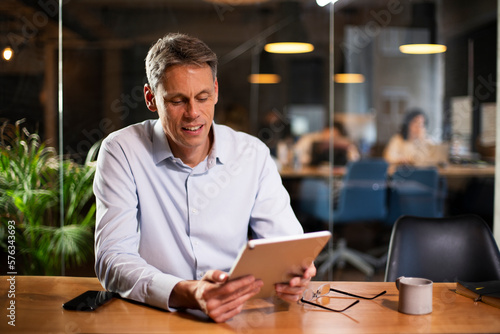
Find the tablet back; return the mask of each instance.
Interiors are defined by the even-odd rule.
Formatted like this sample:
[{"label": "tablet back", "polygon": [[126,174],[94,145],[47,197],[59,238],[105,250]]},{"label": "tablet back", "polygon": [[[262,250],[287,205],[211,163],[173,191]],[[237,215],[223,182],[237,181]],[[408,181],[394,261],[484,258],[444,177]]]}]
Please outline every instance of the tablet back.
[{"label": "tablet back", "polygon": [[305,268],[309,267],[316,258],[331,237],[331,233],[327,231],[321,231],[292,236],[250,240],[247,244],[240,252],[229,274],[232,279],[252,274],[255,278],[263,280],[264,284],[260,292],[253,298],[265,298],[273,296],[275,291],[274,286],[275,283],[287,282],[294,276],[301,276]]}]

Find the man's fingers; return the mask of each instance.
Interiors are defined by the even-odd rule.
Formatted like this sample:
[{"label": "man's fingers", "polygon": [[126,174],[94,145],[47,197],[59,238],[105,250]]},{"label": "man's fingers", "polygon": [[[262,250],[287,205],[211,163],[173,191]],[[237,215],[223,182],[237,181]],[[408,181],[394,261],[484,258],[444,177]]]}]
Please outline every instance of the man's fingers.
[{"label": "man's fingers", "polygon": [[285,284],[277,284],[276,287],[276,292],[278,297],[286,301],[290,302],[294,302],[299,300],[303,293],[306,287],[306,286],[302,285],[298,286],[292,286]]},{"label": "man's fingers", "polygon": [[291,279],[287,285],[292,287],[299,286],[297,287],[306,286],[309,284],[310,280],[311,279],[305,279],[301,277],[295,277]]},{"label": "man's fingers", "polygon": [[241,312],[242,308],[243,305],[239,305],[237,308],[233,308],[231,309],[227,312],[223,313],[217,312],[217,309],[212,312],[207,313],[208,316],[213,320],[218,323],[220,323],[225,322]]},{"label": "man's fingers", "polygon": [[228,303],[233,300],[236,300],[240,297],[249,294],[254,295],[253,291],[255,290],[259,291],[263,284],[262,280],[257,280],[252,276],[248,276],[236,280],[227,282],[219,287],[215,289],[207,290],[203,297],[207,300],[214,299],[218,301],[222,304]]},{"label": "man's fingers", "polygon": [[227,273],[215,270],[216,271],[207,272],[203,279],[199,282],[201,287],[198,290],[198,297],[200,308],[211,318],[217,322],[223,322],[229,319],[235,315],[241,312],[243,303],[259,292],[263,284],[262,280],[257,280],[252,276],[247,276],[229,281]]},{"label": "man's fingers", "polygon": [[213,271],[209,271],[205,277],[212,279],[210,280],[216,283],[224,283],[229,278],[228,274],[222,271],[218,270],[211,270]]},{"label": "man's fingers", "polygon": [[208,308],[207,314],[216,322],[223,322],[227,320],[240,313],[243,307],[244,302],[245,302],[260,291],[260,286],[256,288],[245,293],[234,299],[229,300],[225,303],[211,301],[207,304]]},{"label": "man's fingers", "polygon": [[293,294],[302,293],[305,289],[307,286],[308,285],[303,285],[291,286],[285,283],[280,283],[282,284],[276,284],[275,286],[276,292],[283,293]]},{"label": "man's fingers", "polygon": [[[222,301],[228,298],[233,298],[233,299],[243,294],[247,291],[255,289],[258,286],[262,286],[262,282],[257,280],[251,275],[243,277],[229,281],[225,280],[225,283],[218,286],[212,289],[205,290],[204,296],[207,300],[211,298],[216,298]],[[232,294],[238,294],[233,297]]]},{"label": "man's fingers", "polygon": [[313,262],[306,270],[303,277],[306,278],[311,278],[315,276],[316,276],[317,270]]},{"label": "man's fingers", "polygon": [[296,302],[300,299],[301,295],[295,294],[277,293],[277,295],[279,298],[288,302]]}]

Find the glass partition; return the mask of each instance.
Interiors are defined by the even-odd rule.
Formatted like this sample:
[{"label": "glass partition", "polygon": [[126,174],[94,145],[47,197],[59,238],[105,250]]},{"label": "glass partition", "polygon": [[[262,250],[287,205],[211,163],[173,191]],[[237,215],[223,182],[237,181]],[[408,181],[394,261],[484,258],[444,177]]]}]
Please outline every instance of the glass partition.
[{"label": "glass partition", "polygon": [[[425,113],[428,138],[438,147],[429,164],[438,168],[445,183],[443,215],[477,213],[493,226],[493,198],[495,145],[497,37],[498,14],[496,1],[484,0],[473,1],[343,0],[325,4],[318,0],[142,0],[105,0],[63,1],[61,16],[58,1],[9,1],[0,4],[1,49],[5,51],[0,62],[1,89],[2,150],[7,150],[18,137],[32,144],[34,139],[22,130],[40,135],[36,143],[43,153],[37,170],[24,170],[12,176],[12,157],[3,161],[1,216],[4,236],[10,220],[15,221],[20,230],[33,223],[52,227],[51,238],[64,232],[64,226],[80,226],[79,247],[74,254],[65,247],[63,238],[57,240],[64,251],[50,254],[59,258],[69,252],[67,271],[93,260],[85,240],[90,240],[94,209],[91,194],[82,191],[81,197],[69,196],[78,185],[91,191],[91,176],[100,141],[114,130],[157,116],[146,108],[142,94],[145,81],[144,60],[150,45],[167,32],[180,32],[193,35],[205,41],[219,56],[219,95],[214,121],[259,137],[270,148],[291,198],[292,205],[306,230],[332,228],[332,211],[340,194],[347,165],[352,161],[384,158],[384,151],[392,137],[398,133],[408,111],[417,108]],[[303,182],[307,179],[320,179],[327,183],[327,213],[320,219],[304,209]],[[282,41],[285,37],[309,43],[310,49],[302,53],[273,53],[265,51],[267,43]],[[409,54],[401,52],[400,45],[429,43],[445,45],[445,53]],[[43,204],[25,196],[28,190],[41,191],[47,198]],[[33,253],[23,260],[43,266],[49,260]],[[23,183],[23,176],[29,172],[34,181],[29,184]],[[263,83],[257,74],[267,74],[272,83]],[[51,273],[63,270],[66,266],[55,263]],[[50,273],[33,265],[32,273]],[[37,182],[36,175],[42,176],[51,182]],[[24,244],[28,252],[31,240],[20,239]],[[337,137],[338,125],[342,128],[343,137]],[[33,204],[21,208],[19,201]],[[30,218],[29,208],[38,215]],[[62,57],[58,53],[62,41]]]}]

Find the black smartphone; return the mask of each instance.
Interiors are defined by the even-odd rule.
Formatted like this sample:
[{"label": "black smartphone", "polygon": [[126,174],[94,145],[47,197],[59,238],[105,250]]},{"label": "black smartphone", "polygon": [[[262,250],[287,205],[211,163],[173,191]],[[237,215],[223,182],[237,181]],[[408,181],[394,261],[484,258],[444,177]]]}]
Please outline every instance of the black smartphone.
[{"label": "black smartphone", "polygon": [[119,295],[113,292],[105,291],[97,291],[89,290],[63,304],[63,308],[67,310],[86,311],[92,311]]}]

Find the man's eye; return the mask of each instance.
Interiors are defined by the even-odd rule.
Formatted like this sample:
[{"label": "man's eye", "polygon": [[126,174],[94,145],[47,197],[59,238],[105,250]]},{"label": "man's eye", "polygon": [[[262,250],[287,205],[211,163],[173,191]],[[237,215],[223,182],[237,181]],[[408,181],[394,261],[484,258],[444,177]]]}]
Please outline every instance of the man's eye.
[{"label": "man's eye", "polygon": [[204,97],[206,96],[202,97],[198,97],[197,100],[201,102],[204,102],[208,100],[208,97]]},{"label": "man's eye", "polygon": [[181,100],[173,100],[169,102],[174,105],[179,105],[183,103],[183,101]]}]

